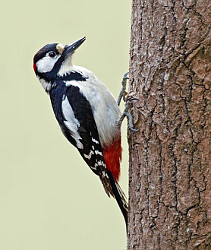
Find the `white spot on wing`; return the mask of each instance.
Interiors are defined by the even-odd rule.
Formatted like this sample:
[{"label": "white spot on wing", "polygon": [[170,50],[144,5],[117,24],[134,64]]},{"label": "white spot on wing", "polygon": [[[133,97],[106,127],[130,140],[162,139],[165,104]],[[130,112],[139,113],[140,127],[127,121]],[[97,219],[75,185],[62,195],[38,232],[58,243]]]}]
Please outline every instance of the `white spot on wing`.
[{"label": "white spot on wing", "polygon": [[95,153],[91,150],[89,154],[88,155],[84,154],[84,157],[90,160],[92,155]]},{"label": "white spot on wing", "polygon": [[99,144],[99,141],[98,141],[93,138],[92,137],[92,141],[97,144]]},{"label": "white spot on wing", "polygon": [[101,152],[97,150],[95,150],[95,154],[97,154],[103,156],[102,152]]},{"label": "white spot on wing", "polygon": [[78,132],[78,128],[80,125],[79,121],[75,118],[72,108],[69,102],[67,97],[65,97],[65,98],[62,102],[62,109],[64,117],[67,120],[65,121],[64,122],[65,126],[69,129],[73,138],[75,139],[77,147],[81,149],[83,149],[83,145],[80,140],[81,138]]},{"label": "white spot on wing", "polygon": [[102,161],[97,161],[99,162],[95,163],[94,167],[95,165],[95,167],[102,166],[106,167],[104,162]]},{"label": "white spot on wing", "polygon": [[96,170],[98,169],[94,166],[90,166],[90,167],[92,170]]}]

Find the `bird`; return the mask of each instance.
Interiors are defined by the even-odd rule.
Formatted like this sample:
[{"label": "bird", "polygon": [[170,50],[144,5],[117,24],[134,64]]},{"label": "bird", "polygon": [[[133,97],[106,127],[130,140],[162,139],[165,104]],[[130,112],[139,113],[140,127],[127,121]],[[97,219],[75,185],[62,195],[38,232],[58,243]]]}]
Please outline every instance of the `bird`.
[{"label": "bird", "polygon": [[120,170],[120,163],[122,158],[121,135],[121,129],[118,121],[122,115],[115,99],[107,87],[89,70],[83,67],[72,64],[72,57],[74,53],[87,38],[84,37],[68,45],[64,45],[60,43],[53,43],[47,44],[36,53],[33,58],[33,68],[36,76],[49,96],[55,116],[64,135],[71,144],[76,147],[83,159],[90,168],[100,179],[107,195],[115,198],[123,215],[126,225],[128,220],[128,206],[126,197],[119,184]]}]

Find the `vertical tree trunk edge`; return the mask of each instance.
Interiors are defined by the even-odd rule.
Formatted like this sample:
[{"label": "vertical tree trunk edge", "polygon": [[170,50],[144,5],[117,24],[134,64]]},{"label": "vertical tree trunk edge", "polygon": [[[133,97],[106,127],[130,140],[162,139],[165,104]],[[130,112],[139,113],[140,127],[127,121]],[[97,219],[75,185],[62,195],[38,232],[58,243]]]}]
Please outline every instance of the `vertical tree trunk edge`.
[{"label": "vertical tree trunk edge", "polygon": [[129,156],[129,203],[128,250],[135,249],[211,249],[211,175],[210,171],[211,163],[211,46],[211,2],[207,0],[194,0],[174,1],[160,0],[156,1],[132,0],[132,9],[131,39],[130,52],[130,78],[129,95],[136,97],[139,101],[133,101],[130,110],[133,116],[135,127],[140,130],[135,133],[128,130]]}]

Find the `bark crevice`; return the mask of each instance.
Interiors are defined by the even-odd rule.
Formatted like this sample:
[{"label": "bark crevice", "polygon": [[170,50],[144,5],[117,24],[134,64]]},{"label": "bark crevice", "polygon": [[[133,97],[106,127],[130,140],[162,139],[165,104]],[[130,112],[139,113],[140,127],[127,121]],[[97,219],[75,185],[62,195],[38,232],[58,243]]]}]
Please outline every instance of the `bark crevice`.
[{"label": "bark crevice", "polygon": [[211,17],[211,3],[207,0],[182,1],[164,0],[155,1],[133,0],[132,9],[130,81],[129,93],[139,99],[131,105],[131,110],[135,123],[135,127],[140,131],[136,133],[128,132],[129,149],[130,153],[129,182],[129,203],[130,207],[128,237],[128,249],[208,249],[208,243],[211,244],[210,238],[211,226],[211,185],[211,175],[209,169],[210,153],[211,117]]}]

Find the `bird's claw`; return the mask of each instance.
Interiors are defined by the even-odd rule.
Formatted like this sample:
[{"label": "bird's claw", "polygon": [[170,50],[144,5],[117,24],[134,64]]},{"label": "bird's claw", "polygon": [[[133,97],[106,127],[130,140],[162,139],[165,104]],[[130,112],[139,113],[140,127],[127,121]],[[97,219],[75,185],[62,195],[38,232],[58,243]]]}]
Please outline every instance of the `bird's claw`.
[{"label": "bird's claw", "polygon": [[[137,132],[138,130],[139,129],[135,129],[133,123],[133,118],[130,112],[128,110],[130,102],[131,104],[131,99],[127,101],[126,100],[125,107],[125,108],[120,118],[117,123],[118,126],[122,126],[121,125],[125,117],[127,117],[128,121],[128,125],[129,129],[133,132]],[[137,98],[133,98],[133,100],[138,100]]]},{"label": "bird's claw", "polygon": [[128,111],[129,105],[130,104],[135,100],[138,100],[138,98],[132,96],[128,96],[128,93],[126,91],[126,85],[128,78],[129,80],[128,74],[129,76],[129,72],[128,72],[124,74],[122,82],[122,88],[119,95],[117,102],[118,106],[120,105],[122,97],[125,103],[125,108],[122,115],[118,121],[117,124],[119,126],[121,126],[122,122],[126,116],[128,120],[128,125],[129,129],[133,132],[137,132],[138,130],[139,129],[135,129],[133,123],[133,119],[131,113]]},{"label": "bird's claw", "polygon": [[125,99],[126,95],[127,97],[126,86],[127,80],[129,79],[128,74],[129,76],[129,72],[128,72],[124,74],[122,82],[122,88],[120,92],[119,96],[117,100],[117,105],[119,106],[121,102],[122,97],[125,102]]}]

